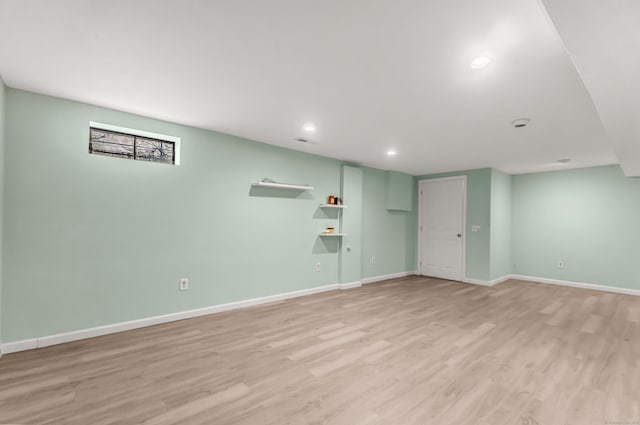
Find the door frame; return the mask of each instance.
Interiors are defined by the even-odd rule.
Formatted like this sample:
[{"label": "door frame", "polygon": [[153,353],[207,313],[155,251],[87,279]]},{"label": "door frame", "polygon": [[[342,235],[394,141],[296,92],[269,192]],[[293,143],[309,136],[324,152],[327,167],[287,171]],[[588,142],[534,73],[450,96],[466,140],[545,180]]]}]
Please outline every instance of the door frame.
[{"label": "door frame", "polygon": [[467,222],[467,175],[458,175],[456,176],[419,180],[418,189],[418,198],[419,202],[418,209],[418,247],[417,251],[418,255],[417,262],[419,275],[423,277],[421,260],[422,256],[421,255],[422,247],[421,234],[424,223],[423,208],[423,187],[429,182],[431,182],[459,180],[463,182],[462,217],[462,282],[466,282],[466,244]]}]

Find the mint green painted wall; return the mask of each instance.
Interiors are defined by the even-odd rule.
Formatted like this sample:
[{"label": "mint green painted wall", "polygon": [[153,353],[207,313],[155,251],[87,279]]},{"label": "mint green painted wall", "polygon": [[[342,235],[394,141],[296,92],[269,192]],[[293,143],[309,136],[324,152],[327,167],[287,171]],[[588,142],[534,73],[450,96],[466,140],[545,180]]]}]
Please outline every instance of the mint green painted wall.
[{"label": "mint green painted wall", "polygon": [[387,209],[401,211],[411,211],[413,208],[413,193],[411,190],[413,187],[413,176],[395,171],[387,171]]},{"label": "mint green painted wall", "polygon": [[4,161],[5,139],[5,114],[6,116],[5,100],[6,86],[5,86],[1,76],[0,77],[0,344],[2,341],[2,296],[3,286],[2,275],[3,255],[2,246],[3,224],[3,217],[4,171]]},{"label": "mint green painted wall", "polygon": [[[466,278],[485,280],[490,280],[490,221],[491,199],[491,168],[479,169],[420,176],[416,177],[417,181],[428,179],[463,175],[467,175],[467,217],[466,240]],[[481,225],[481,231],[476,233],[471,232],[471,225]]]},{"label": "mint green painted wall", "polygon": [[[235,301],[336,283],[339,279],[339,248],[323,242],[318,235],[324,227],[336,224],[336,219],[318,208],[328,194],[340,193],[341,162],[212,132],[8,88],[6,125],[5,214],[2,327],[3,343]],[[178,167],[98,156],[88,154],[88,126],[89,120],[182,137],[182,163]],[[299,194],[274,190],[251,190],[250,184],[265,177],[285,182],[314,185],[316,190]],[[177,288],[179,277],[190,278],[190,291],[180,292]],[[386,231],[387,221],[367,218],[367,222]],[[371,200],[364,193],[363,205],[377,204]],[[362,214],[378,217],[379,212],[366,210]],[[315,272],[315,262],[322,262],[322,272]]]},{"label": "mint green painted wall", "polygon": [[345,165],[342,168],[342,183],[341,195],[347,208],[338,213],[342,215],[341,220],[341,231],[347,235],[339,239],[334,237],[326,237],[322,239],[326,243],[337,243],[340,247],[340,283],[350,283],[359,281],[361,277],[362,233],[362,221],[363,173],[361,168]]},{"label": "mint green painted wall", "polygon": [[[417,210],[415,196],[416,192],[414,180],[410,179],[406,187],[396,187],[395,190],[405,190],[412,200],[412,212],[387,210],[386,198],[387,188],[387,172],[370,168],[364,168],[363,198],[362,241],[362,276],[366,278],[416,270],[416,262]],[[376,256],[376,264],[371,264],[371,256]]]},{"label": "mint green painted wall", "polygon": [[506,174],[492,168],[491,173],[491,205],[490,228],[490,260],[491,280],[500,278],[511,273],[512,268],[511,253],[511,232],[512,176]]},{"label": "mint green painted wall", "polygon": [[[534,174],[513,176],[513,251],[514,273],[532,276],[590,283],[636,289],[640,289],[640,270],[638,266],[640,233],[640,179],[625,177],[618,165]],[[565,261],[566,267],[563,271],[556,267],[558,259]]]}]

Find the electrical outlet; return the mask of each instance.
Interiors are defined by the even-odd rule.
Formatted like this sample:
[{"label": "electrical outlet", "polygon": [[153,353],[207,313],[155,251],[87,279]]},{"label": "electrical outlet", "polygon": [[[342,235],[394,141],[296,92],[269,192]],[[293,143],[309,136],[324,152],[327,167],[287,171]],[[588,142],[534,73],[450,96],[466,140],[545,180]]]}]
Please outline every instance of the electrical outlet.
[{"label": "electrical outlet", "polygon": [[370,260],[370,263],[373,265],[377,264],[376,263],[376,257],[374,256],[372,256]]},{"label": "electrical outlet", "polygon": [[315,271],[318,272],[322,271],[321,270],[321,263],[319,262],[317,263],[316,263],[315,267]]},{"label": "electrical outlet", "polygon": [[179,290],[181,291],[185,291],[189,289],[189,282],[188,278],[181,278],[179,281]]},{"label": "electrical outlet", "polygon": [[564,269],[565,267],[565,262],[561,260],[560,259],[557,263],[557,268],[560,269]]}]

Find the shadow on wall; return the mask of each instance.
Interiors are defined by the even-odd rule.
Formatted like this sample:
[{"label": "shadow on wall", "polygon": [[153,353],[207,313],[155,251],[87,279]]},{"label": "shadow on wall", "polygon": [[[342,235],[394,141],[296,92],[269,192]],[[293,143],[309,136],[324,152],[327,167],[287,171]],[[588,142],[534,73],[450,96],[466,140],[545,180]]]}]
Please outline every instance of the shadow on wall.
[{"label": "shadow on wall", "polygon": [[311,199],[314,199],[309,192],[305,190],[299,190],[276,188],[264,187],[260,187],[252,186],[249,192],[249,196],[256,197],[284,198]]},{"label": "shadow on wall", "polygon": [[411,214],[412,212],[413,211],[395,210],[391,209],[387,209],[387,211],[390,215],[399,216],[406,216]]},{"label": "shadow on wall", "polygon": [[314,245],[312,252],[315,254],[338,253],[340,245],[340,237],[324,237],[318,236]]},{"label": "shadow on wall", "polygon": [[314,212],[313,217],[314,219],[337,220],[340,218],[340,210],[338,209],[325,209],[318,206],[318,207]]}]

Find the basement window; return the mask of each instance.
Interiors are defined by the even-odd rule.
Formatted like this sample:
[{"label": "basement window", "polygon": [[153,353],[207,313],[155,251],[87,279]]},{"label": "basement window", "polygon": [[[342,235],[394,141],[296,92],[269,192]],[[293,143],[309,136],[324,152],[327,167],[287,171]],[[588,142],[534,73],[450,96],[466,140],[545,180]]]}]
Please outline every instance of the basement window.
[{"label": "basement window", "polygon": [[105,124],[90,122],[89,153],[99,155],[174,165],[179,164],[179,156],[180,138]]}]

